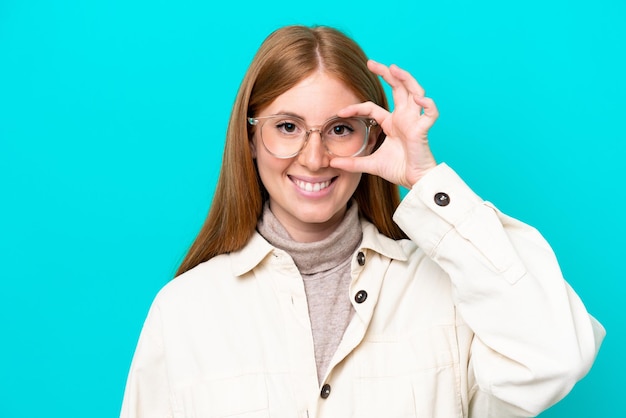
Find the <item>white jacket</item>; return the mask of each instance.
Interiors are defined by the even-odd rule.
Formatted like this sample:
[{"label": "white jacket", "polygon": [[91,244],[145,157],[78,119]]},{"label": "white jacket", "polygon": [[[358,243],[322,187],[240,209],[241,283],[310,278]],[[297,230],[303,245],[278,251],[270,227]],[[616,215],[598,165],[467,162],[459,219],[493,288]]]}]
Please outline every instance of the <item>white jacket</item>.
[{"label": "white jacket", "polygon": [[503,214],[473,193],[451,169],[442,163],[414,186],[394,214],[394,220],[412,240],[395,241],[379,233],[371,223],[362,220],[363,240],[352,259],[352,280],[348,297],[356,310],[323,381],[318,383],[306,298],[302,279],[290,256],[256,234],[242,250],[213,258],[167,284],[157,296],[148,314],[131,366],[121,413],[122,418],[186,417],[291,418],[495,417],[534,416],[564,397],[591,366],[605,333],[601,325],[589,315],[579,298],[563,279],[551,248],[535,229]]}]

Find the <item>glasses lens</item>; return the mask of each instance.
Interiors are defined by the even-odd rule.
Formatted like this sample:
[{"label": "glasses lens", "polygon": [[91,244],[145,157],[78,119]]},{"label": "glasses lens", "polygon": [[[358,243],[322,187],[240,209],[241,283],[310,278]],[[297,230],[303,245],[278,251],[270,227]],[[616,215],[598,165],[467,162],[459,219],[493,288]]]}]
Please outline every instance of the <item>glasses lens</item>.
[{"label": "glasses lens", "polygon": [[297,118],[290,118],[286,116],[277,116],[265,120],[261,129],[261,136],[264,144],[269,152],[278,157],[288,157],[296,155],[300,150],[306,134],[306,127],[303,121]]},{"label": "glasses lens", "polygon": [[[281,158],[289,158],[298,154],[302,148],[308,132],[319,130],[315,129],[309,130],[302,119],[282,115],[278,115],[265,119],[261,126],[261,138],[266,149],[275,156]],[[347,157],[354,156],[362,152],[366,145],[369,129],[367,122],[360,118],[332,118],[319,131],[326,148],[333,156]]]},{"label": "glasses lens", "polygon": [[356,155],[362,151],[367,143],[368,127],[367,123],[363,119],[357,118],[335,118],[328,122],[324,127],[322,131],[324,141],[328,150],[335,156],[347,157]]}]

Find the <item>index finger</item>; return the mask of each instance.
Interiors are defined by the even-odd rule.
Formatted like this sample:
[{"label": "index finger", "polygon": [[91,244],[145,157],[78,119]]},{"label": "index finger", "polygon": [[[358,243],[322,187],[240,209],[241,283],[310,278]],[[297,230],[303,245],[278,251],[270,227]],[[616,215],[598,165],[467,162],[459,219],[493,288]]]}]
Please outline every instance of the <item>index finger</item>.
[{"label": "index finger", "polygon": [[381,126],[385,119],[389,116],[390,112],[376,104],[370,101],[351,105],[341,109],[337,112],[337,116],[341,117],[345,117],[360,116],[368,117],[375,120]]}]

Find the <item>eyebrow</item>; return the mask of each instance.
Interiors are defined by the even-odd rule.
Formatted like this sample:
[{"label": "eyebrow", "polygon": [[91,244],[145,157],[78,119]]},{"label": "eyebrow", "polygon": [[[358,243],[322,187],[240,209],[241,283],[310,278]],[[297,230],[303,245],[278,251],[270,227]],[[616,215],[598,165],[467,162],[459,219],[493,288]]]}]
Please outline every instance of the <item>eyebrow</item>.
[{"label": "eyebrow", "polygon": [[[288,116],[300,119],[306,123],[308,123],[305,117],[296,113],[293,112],[280,110],[272,115],[281,115]],[[324,120],[323,124],[333,119],[338,117],[336,114]]]},{"label": "eyebrow", "polygon": [[304,121],[306,121],[306,119],[302,116],[297,114],[297,113],[286,111],[282,111],[282,110],[275,113],[273,114],[276,115],[282,115],[289,116],[301,119]]}]

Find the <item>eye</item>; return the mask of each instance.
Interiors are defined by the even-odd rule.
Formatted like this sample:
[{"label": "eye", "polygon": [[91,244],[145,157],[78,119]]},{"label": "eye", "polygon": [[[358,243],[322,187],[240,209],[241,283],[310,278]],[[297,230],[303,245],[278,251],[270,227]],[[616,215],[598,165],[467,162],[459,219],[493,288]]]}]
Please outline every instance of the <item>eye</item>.
[{"label": "eye", "polygon": [[338,121],[333,123],[329,130],[329,135],[336,136],[343,136],[350,135],[354,132],[354,128],[350,125],[349,121]]},{"label": "eye", "polygon": [[288,122],[284,122],[278,125],[278,129],[282,130],[286,132],[294,132],[296,128],[295,124]]},{"label": "eye", "polygon": [[280,133],[286,135],[298,134],[299,129],[298,125],[294,122],[288,121],[281,121],[275,124],[275,126],[276,130]]}]

